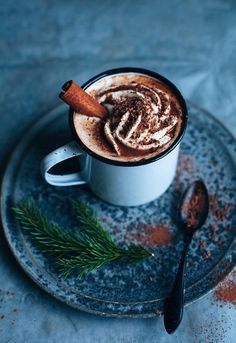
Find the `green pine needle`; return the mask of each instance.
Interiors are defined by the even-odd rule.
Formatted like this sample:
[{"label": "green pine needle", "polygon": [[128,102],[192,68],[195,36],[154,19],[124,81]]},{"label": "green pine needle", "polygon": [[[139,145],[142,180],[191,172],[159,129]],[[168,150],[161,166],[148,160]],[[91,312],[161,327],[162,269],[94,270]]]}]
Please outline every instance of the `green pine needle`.
[{"label": "green pine needle", "polygon": [[73,208],[80,224],[80,229],[72,232],[59,227],[56,223],[52,222],[43,214],[41,210],[36,207],[31,200],[26,200],[20,202],[16,208],[13,208],[17,221],[22,229],[28,233],[31,239],[39,249],[46,255],[54,257],[59,270],[62,276],[67,277],[76,272],[79,278],[113,261],[122,261],[126,263],[134,263],[142,261],[147,258],[154,255],[140,245],[131,245],[126,248],[122,248],[118,244],[114,242],[108,231],[104,229],[102,225],[93,211],[89,206],[79,201],[73,201]]}]

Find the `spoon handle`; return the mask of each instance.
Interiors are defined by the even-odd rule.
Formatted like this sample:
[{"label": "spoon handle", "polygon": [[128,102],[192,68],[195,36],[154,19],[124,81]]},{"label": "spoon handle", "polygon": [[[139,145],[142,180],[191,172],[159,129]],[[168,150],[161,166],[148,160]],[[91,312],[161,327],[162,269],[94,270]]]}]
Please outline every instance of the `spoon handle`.
[{"label": "spoon handle", "polygon": [[164,323],[166,331],[171,334],[176,330],[180,323],[182,319],[183,314],[184,296],[184,274],[186,261],[186,257],[188,249],[191,239],[189,239],[185,244],[178,270],[173,287],[169,297],[166,302],[165,306],[164,315]]}]

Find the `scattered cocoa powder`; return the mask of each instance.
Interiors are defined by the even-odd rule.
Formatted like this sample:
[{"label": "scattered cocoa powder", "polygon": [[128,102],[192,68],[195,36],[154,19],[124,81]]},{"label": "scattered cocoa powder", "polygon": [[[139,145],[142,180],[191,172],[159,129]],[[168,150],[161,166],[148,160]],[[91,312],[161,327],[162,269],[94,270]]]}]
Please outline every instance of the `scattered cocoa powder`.
[{"label": "scattered cocoa powder", "polygon": [[194,164],[193,158],[187,155],[183,155],[181,159],[180,158],[180,162],[179,167],[181,171],[189,171],[190,169],[194,169],[195,165]]},{"label": "scattered cocoa powder", "polygon": [[160,310],[156,309],[154,311],[157,316],[161,316],[162,314],[162,312]]},{"label": "scattered cocoa powder", "polygon": [[198,248],[201,250],[205,248],[206,246],[206,241],[202,240],[199,242],[199,244]]},{"label": "scattered cocoa powder", "polygon": [[[229,329],[230,331],[234,322],[235,324],[235,318],[229,316],[229,314],[225,315],[223,311],[215,311],[207,318],[206,323],[202,323],[199,325],[195,326],[194,335],[197,340],[200,331],[201,335],[205,342],[210,343],[221,342],[225,342],[225,336]],[[212,306],[216,306],[220,308],[224,307],[224,304],[236,305],[236,270],[234,270],[217,286],[213,295],[213,301],[211,304]],[[215,274],[216,278],[220,281],[225,273],[217,271]],[[226,270],[229,266],[227,262],[223,265],[222,270]],[[218,315],[214,317],[215,313]]]},{"label": "scattered cocoa powder", "polygon": [[199,322],[196,321],[194,324],[194,343],[207,343],[226,342],[225,338],[228,331],[231,330],[232,326],[234,322],[233,318],[223,313],[219,313],[215,314],[215,312],[211,311],[213,312],[209,312],[208,317],[203,318],[206,320],[202,320],[202,316]]},{"label": "scattered cocoa powder", "polygon": [[236,270],[233,270],[230,275],[219,284],[216,289],[214,295],[216,300],[232,304],[236,306]]},{"label": "scattered cocoa powder", "polygon": [[225,203],[221,205],[219,204],[219,200],[217,195],[215,194],[210,194],[209,197],[209,213],[213,215],[217,221],[223,221],[227,220],[229,215],[233,208],[233,205],[229,203]]},{"label": "scattered cocoa powder", "polygon": [[219,238],[217,242],[218,245],[222,245],[220,244],[223,243],[225,240],[226,239],[222,236],[220,237]]},{"label": "scattered cocoa powder", "polygon": [[193,158],[191,156],[187,155],[180,155],[180,159],[179,160],[177,169],[176,173],[174,189],[177,190],[181,190],[183,187],[183,182],[181,181],[181,177],[183,174],[188,175],[192,178],[192,175],[198,171],[198,168],[197,168]]},{"label": "scattered cocoa powder", "polygon": [[169,229],[165,224],[159,223],[154,226],[151,227],[147,226],[143,228],[144,227],[141,228],[140,233],[133,235],[130,238],[134,239],[139,242],[139,243],[149,245],[147,246],[153,247],[159,245],[170,245],[172,241],[172,237],[171,233]]},{"label": "scattered cocoa powder", "polygon": [[219,227],[215,226],[217,225],[209,224],[209,233],[208,235],[210,239],[216,238],[215,237],[216,235],[219,230]]},{"label": "scattered cocoa powder", "polygon": [[211,256],[211,252],[210,251],[206,251],[203,255],[203,258],[206,259],[210,257]]}]

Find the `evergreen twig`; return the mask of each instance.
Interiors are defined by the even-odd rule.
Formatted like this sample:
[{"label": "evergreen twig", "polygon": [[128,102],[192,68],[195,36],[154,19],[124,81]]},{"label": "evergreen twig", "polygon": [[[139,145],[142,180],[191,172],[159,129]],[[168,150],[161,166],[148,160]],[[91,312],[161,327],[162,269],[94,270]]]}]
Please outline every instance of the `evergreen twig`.
[{"label": "evergreen twig", "polygon": [[102,225],[93,211],[88,205],[78,201],[73,201],[73,206],[77,217],[80,223],[80,229],[72,232],[64,229],[55,223],[51,221],[43,214],[41,210],[36,207],[30,199],[19,203],[17,207],[13,208],[16,218],[22,229],[28,233],[32,241],[36,244],[37,248],[47,255],[54,257],[60,272],[65,278],[76,272],[79,277],[95,270],[110,262],[119,260],[128,263],[139,262],[152,255],[147,249],[139,245],[131,245],[126,248],[120,247],[112,238],[108,231],[104,229]]}]

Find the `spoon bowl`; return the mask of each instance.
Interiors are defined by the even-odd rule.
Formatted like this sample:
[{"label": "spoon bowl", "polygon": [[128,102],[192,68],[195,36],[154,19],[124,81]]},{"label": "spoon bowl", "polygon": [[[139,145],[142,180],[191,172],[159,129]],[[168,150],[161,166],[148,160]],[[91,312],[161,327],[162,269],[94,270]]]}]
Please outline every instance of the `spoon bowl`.
[{"label": "spoon bowl", "polygon": [[183,194],[180,203],[179,216],[179,220],[180,226],[187,234],[191,233],[192,234],[202,226],[205,222],[207,218],[209,210],[209,205],[208,192],[206,186],[202,180],[197,180],[189,186]]}]

